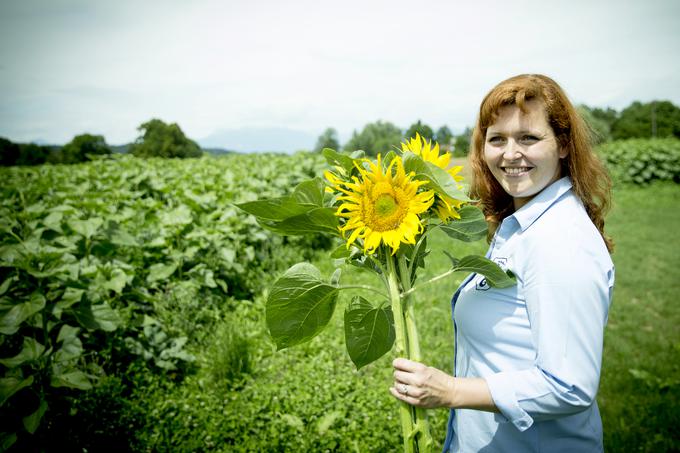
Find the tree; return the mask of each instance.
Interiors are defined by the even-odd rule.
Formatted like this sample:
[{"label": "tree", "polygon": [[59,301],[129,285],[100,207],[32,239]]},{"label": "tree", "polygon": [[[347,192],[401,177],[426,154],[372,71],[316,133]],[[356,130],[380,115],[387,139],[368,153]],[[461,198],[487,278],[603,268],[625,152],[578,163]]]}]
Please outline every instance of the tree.
[{"label": "tree", "polygon": [[74,163],[91,160],[91,156],[111,154],[111,150],[102,135],[81,134],[74,137],[72,141],[63,146],[61,150],[61,163]]},{"label": "tree", "polygon": [[467,156],[470,146],[472,133],[472,129],[470,127],[466,127],[462,134],[456,136],[454,143],[454,156],[458,156],[460,157]]},{"label": "tree", "polygon": [[20,155],[20,148],[18,144],[14,143],[7,139],[0,137],[0,165],[7,166],[15,165]]},{"label": "tree", "polygon": [[655,101],[644,104],[636,101],[623,110],[612,126],[611,132],[614,139],[662,137],[676,137],[680,138],[680,108],[676,106],[669,101]]},{"label": "tree", "polygon": [[589,128],[591,133],[591,139],[593,144],[597,145],[611,140],[611,123],[608,122],[600,116],[596,116],[594,112],[595,109],[592,109],[586,105],[578,105],[577,110]]},{"label": "tree", "polygon": [[592,108],[589,107],[591,114],[597,119],[604,121],[608,125],[610,130],[612,125],[617,119],[619,115],[617,111],[609,107],[605,109],[596,107]]},{"label": "tree", "polygon": [[42,146],[31,143],[27,144],[19,144],[20,153],[15,165],[37,165],[44,164],[51,153],[51,148],[47,146]]},{"label": "tree", "polygon": [[197,143],[187,138],[176,123],[167,124],[158,119],[152,119],[137,128],[142,133],[131,147],[131,153],[136,156],[141,157],[159,157],[174,158],[201,157],[202,151]]},{"label": "tree", "polygon": [[442,149],[448,152],[451,147],[451,143],[453,135],[450,129],[446,125],[442,125],[437,131],[435,135],[435,139],[439,144]]},{"label": "tree", "polygon": [[325,148],[330,148],[334,150],[338,150],[340,146],[337,136],[337,131],[333,128],[327,128],[318,138],[315,148],[314,147],[315,152],[319,152]]},{"label": "tree", "polygon": [[389,122],[379,121],[367,124],[359,134],[355,129],[350,140],[345,144],[344,149],[350,151],[361,150],[365,151],[367,155],[375,156],[379,153],[384,154],[395,148],[399,148],[402,138],[401,129]]},{"label": "tree", "polygon": [[434,139],[435,135],[431,127],[427,125],[422,123],[419,118],[416,123],[412,124],[407,130],[405,134],[405,137],[407,140],[416,136],[416,133],[419,133],[421,137],[429,141]]}]

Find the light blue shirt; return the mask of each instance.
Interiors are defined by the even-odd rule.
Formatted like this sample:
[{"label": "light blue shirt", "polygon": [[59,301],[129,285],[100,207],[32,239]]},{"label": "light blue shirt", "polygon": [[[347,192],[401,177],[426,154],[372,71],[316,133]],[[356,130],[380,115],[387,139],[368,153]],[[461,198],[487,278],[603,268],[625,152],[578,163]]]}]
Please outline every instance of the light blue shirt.
[{"label": "light blue shirt", "polygon": [[601,235],[589,218],[580,200],[573,193],[570,179],[565,177],[550,185],[512,215],[504,219],[496,232],[487,256],[503,268],[511,270],[517,276],[517,286],[504,289],[490,288],[482,275],[473,274],[466,279],[453,297],[452,304],[456,339],[455,375],[461,377],[483,377],[501,414],[465,409],[451,410],[444,451],[463,452],[603,452],[601,419],[595,398],[599,384],[604,332],[614,283],[614,266]]}]

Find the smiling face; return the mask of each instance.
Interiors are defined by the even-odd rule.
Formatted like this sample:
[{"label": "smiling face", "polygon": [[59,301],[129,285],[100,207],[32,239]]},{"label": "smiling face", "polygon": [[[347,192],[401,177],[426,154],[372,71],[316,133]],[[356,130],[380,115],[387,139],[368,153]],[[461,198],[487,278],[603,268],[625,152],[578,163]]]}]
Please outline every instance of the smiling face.
[{"label": "smiling face", "polygon": [[531,100],[525,103],[526,112],[522,112],[517,105],[510,105],[499,108],[496,122],[487,128],[484,146],[484,158],[489,169],[499,183],[508,194],[513,197],[515,210],[520,208],[532,198],[550,184],[560,178],[560,159],[566,157],[566,150],[560,149],[552,129],[548,123],[543,102],[536,100]]}]

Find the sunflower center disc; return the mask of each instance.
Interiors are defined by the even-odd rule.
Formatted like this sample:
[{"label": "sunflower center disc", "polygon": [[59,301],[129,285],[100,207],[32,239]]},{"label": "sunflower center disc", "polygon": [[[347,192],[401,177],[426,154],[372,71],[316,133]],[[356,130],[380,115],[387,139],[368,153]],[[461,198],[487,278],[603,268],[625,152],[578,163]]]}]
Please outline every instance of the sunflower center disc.
[{"label": "sunflower center disc", "polygon": [[398,208],[398,204],[392,196],[388,194],[381,194],[377,199],[375,203],[375,210],[376,214],[379,218],[383,218],[391,216]]}]

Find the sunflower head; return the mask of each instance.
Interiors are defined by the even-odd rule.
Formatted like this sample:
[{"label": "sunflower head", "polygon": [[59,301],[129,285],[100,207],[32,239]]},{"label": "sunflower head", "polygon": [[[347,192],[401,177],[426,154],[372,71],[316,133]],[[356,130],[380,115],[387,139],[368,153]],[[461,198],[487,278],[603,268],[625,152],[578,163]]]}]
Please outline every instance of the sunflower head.
[{"label": "sunflower head", "polygon": [[430,190],[423,191],[418,189],[428,182],[413,179],[414,174],[406,174],[401,158],[397,156],[384,169],[379,154],[376,163],[366,159],[367,167],[358,166],[359,176],[353,176],[351,181],[343,181],[331,174],[325,176],[334,189],[342,193],[338,198],[341,202],[336,212],[337,216],[345,219],[345,223],[339,228],[344,237],[348,232],[347,248],[359,239],[363,242],[363,248],[366,253],[374,253],[382,242],[392,248],[392,254],[396,253],[401,243],[414,244],[416,236],[424,230],[419,215],[427,211],[434,201],[434,192]]}]

